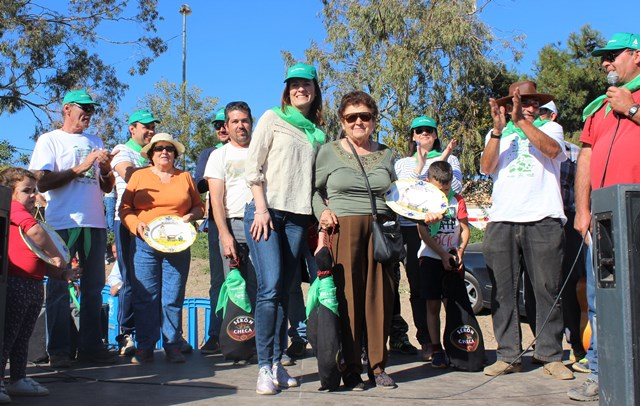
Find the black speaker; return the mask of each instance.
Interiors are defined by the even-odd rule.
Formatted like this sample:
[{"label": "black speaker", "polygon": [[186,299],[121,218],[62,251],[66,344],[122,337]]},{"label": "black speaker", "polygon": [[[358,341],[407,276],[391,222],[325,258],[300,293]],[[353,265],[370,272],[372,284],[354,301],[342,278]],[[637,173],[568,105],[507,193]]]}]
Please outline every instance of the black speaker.
[{"label": "black speaker", "polygon": [[2,352],[4,335],[5,313],[6,290],[8,258],[8,240],[10,220],[10,213],[12,190],[4,186],[0,186],[0,353]]},{"label": "black speaker", "polygon": [[640,229],[640,183],[631,185],[617,185],[592,191],[592,209],[594,224],[594,247],[596,290],[598,364],[599,368],[600,403],[606,405],[640,405]]}]

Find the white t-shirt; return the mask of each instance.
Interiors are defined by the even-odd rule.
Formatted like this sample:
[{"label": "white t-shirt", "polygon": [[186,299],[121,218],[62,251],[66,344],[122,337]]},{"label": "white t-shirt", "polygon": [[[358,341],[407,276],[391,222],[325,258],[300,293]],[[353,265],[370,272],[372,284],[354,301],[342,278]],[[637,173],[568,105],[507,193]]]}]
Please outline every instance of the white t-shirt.
[{"label": "white t-shirt", "polygon": [[149,163],[142,164],[140,161],[142,155],[123,144],[119,144],[112,150],[119,150],[119,153],[114,156],[111,162],[111,166],[114,170],[115,179],[116,181],[115,186],[117,194],[116,209],[114,218],[116,221],[120,221],[119,214],[119,209],[124,192],[127,184],[123,178],[115,171],[115,167],[122,162],[129,162],[136,168],[146,167]]},{"label": "white t-shirt", "polygon": [[[454,248],[459,247],[461,242],[461,233],[460,220],[468,218],[468,213],[466,207],[466,203],[460,194],[454,194],[449,200],[449,208],[443,219],[440,223],[436,235],[432,236],[435,242],[439,244],[447,252]],[[440,259],[439,255],[422,240],[418,253],[418,257],[428,257]],[[430,225],[427,230],[437,225]]]},{"label": "white t-shirt", "polygon": [[[495,172],[491,174],[493,178],[492,206],[489,212],[490,222],[531,222],[538,221],[546,217],[562,219],[563,225],[566,221],[560,189],[560,165],[565,159],[563,131],[562,127],[557,123],[550,121],[538,128],[554,140],[560,145],[560,153],[553,159],[547,157],[529,142],[528,138],[521,139],[517,133],[501,138],[498,163]],[[490,140],[490,130],[485,139],[485,145]]]},{"label": "white t-shirt", "polygon": [[245,165],[248,154],[248,148],[237,147],[229,143],[215,150],[210,155],[204,173],[204,179],[220,179],[224,181],[225,187],[225,199],[224,203],[226,218],[243,218],[246,204],[252,199],[251,191],[246,182],[245,175]]},{"label": "white t-shirt", "polygon": [[[106,228],[103,201],[103,193],[100,188],[99,181],[99,169],[98,164],[94,162],[94,167],[84,173],[84,177],[78,177],[62,187],[50,190],[44,194],[48,203],[46,217],[47,223],[56,230],[68,229],[78,227]],[[103,142],[98,136],[87,134],[71,134],[58,129],[53,131],[43,134],[37,140],[28,169],[33,170],[62,171],[67,170],[80,164],[92,150],[103,149]]]}]

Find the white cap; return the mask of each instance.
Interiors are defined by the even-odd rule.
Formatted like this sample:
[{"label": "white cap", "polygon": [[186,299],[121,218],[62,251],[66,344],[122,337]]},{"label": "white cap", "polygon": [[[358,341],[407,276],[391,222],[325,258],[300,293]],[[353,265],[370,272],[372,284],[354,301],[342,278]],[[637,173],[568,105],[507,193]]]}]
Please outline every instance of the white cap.
[{"label": "white cap", "polygon": [[541,108],[545,108],[551,111],[557,115],[558,113],[557,107],[553,101],[551,101],[546,104],[542,106],[539,107]]}]

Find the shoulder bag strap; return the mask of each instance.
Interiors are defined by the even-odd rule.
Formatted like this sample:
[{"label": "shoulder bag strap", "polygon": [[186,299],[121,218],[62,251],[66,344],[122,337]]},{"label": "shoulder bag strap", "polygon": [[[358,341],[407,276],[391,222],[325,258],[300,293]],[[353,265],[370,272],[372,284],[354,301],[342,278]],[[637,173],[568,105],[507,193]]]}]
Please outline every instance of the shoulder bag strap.
[{"label": "shoulder bag strap", "polygon": [[363,175],[368,192],[370,198],[373,220],[377,222],[377,210],[375,202],[371,188],[368,179],[366,172],[360,159],[354,147],[348,139],[349,138],[345,138],[362,171],[362,175]]}]

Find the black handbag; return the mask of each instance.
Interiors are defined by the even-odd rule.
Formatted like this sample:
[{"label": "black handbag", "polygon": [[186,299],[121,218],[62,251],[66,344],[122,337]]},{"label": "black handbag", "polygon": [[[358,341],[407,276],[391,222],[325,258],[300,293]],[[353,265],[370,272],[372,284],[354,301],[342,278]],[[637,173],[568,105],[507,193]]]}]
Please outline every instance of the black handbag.
[{"label": "black handbag", "polygon": [[359,157],[350,141],[347,138],[347,142],[351,149],[361,169],[369,195],[371,204],[373,221],[373,233],[372,237],[373,243],[373,256],[375,261],[384,264],[396,263],[404,260],[406,256],[406,252],[402,238],[401,227],[396,218],[390,219],[381,224],[378,219],[376,205],[366,172]]}]

